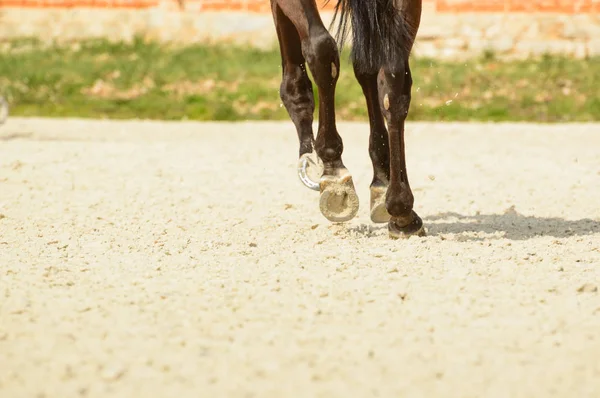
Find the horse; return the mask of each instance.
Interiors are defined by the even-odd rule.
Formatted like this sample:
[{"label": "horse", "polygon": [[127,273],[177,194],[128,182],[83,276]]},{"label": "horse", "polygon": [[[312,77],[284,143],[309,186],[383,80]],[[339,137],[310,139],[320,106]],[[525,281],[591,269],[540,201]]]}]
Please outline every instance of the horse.
[{"label": "horse", "polygon": [[[282,69],[280,97],[297,132],[299,143],[298,176],[306,187],[320,192],[319,208],[322,214],[331,222],[339,223],[351,220],[358,213],[359,203],[352,177],[342,160],[343,141],[336,128],[335,101],[335,90],[340,71],[340,52],[348,33],[348,23],[350,19],[352,38],[351,60],[355,77],[360,85],[366,101],[370,127],[369,154],[373,168],[373,177],[370,187],[370,218],[375,223],[388,223],[389,238],[396,239],[425,234],[422,220],[413,209],[414,199],[408,180],[405,156],[404,127],[411,101],[412,80],[409,59],[420,23],[422,6],[422,0],[339,0],[335,6],[333,22],[340,18],[335,40],[324,25],[315,0],[271,0],[271,7],[280,50]],[[313,133],[314,95],[306,64],[311,72],[317,88],[319,101],[317,135],[315,140]]]}]

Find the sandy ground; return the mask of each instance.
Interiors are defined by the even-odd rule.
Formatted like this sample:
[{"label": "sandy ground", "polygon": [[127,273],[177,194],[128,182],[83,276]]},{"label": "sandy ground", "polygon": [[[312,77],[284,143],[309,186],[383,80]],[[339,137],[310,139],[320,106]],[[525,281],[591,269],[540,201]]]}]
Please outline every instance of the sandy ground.
[{"label": "sandy ground", "polygon": [[600,397],[600,125],[438,124],[410,123],[407,137],[409,172],[418,210],[426,223],[429,237],[389,241],[386,226],[370,224],[367,205],[371,168],[366,148],[367,130],[364,124],[339,124],[346,145],[344,160],[354,176],[362,206],[357,218],[346,225],[330,225],[318,211],[318,194],[302,187],[295,174],[297,143],[291,123],[221,124],[85,121],[12,118],[0,130],[0,397],[446,397]]}]

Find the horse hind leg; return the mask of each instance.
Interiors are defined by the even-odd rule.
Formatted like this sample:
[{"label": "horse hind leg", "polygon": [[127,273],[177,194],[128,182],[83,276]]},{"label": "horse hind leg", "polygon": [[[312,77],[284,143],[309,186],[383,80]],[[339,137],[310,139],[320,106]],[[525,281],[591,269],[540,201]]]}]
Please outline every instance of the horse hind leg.
[{"label": "horse hind leg", "polygon": [[370,127],[369,144],[369,153],[373,168],[373,178],[370,187],[370,218],[375,223],[388,223],[391,217],[387,210],[385,202],[387,189],[389,184],[390,161],[389,160],[389,136],[379,104],[377,81],[377,73],[367,73],[359,71],[355,62],[354,69],[355,76],[361,87],[366,101]]},{"label": "horse hind leg", "polygon": [[[409,185],[406,167],[404,137],[404,123],[408,113],[411,97],[412,79],[408,61],[420,22],[421,8],[421,0],[407,0],[400,2],[393,0],[379,0],[375,3],[361,0],[339,0],[337,8],[341,7],[343,16],[352,15],[353,41],[353,60],[355,72],[364,91],[370,109],[371,131],[376,133],[371,140],[371,155],[374,165],[374,183],[371,187],[371,216],[374,221],[383,222],[389,217],[388,226],[390,237],[397,238],[420,234],[424,232],[422,219],[413,211],[414,198]],[[387,121],[388,137],[387,147],[390,155],[385,155],[382,147],[387,143],[382,139],[384,129],[380,117],[381,112]],[[377,101],[375,100],[374,77],[377,73]],[[384,190],[386,215],[382,208],[382,202]],[[389,162],[389,173],[385,173],[385,161]]]},{"label": "horse hind leg", "polygon": [[410,0],[404,4],[399,22],[405,25],[404,35],[398,38],[404,49],[393,57],[388,57],[379,74],[379,97],[380,107],[386,119],[389,132],[390,170],[390,182],[386,195],[386,209],[391,216],[388,226],[390,237],[394,239],[426,235],[422,220],[413,209],[414,199],[408,177],[405,152],[405,121],[409,112],[413,80],[409,62],[410,54],[419,25],[421,12],[421,0]]},{"label": "horse hind leg", "polygon": [[409,237],[415,235],[423,236],[425,232],[422,220],[413,209],[414,199],[408,180],[405,155],[404,128],[405,120],[409,110],[411,99],[412,78],[408,62],[406,60],[403,64],[386,67],[380,72],[380,103],[388,122],[389,132],[390,162],[390,183],[386,196],[386,208],[391,216],[388,226],[390,237],[395,239]]}]

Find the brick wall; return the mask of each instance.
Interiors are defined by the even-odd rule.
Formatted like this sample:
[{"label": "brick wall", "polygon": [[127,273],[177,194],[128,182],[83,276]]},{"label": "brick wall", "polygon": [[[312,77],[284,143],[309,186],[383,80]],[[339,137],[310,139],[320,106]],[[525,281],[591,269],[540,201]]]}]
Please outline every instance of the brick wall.
[{"label": "brick wall", "polygon": [[537,12],[563,13],[568,14],[600,11],[600,0],[432,0],[436,5],[436,9],[440,12],[526,12],[530,13]]},{"label": "brick wall", "polygon": [[[526,12],[530,13],[539,12],[561,13],[566,14],[600,12],[600,0],[423,0],[426,5],[431,4],[437,12],[461,13],[466,12]],[[102,8],[125,9],[145,9],[158,6],[165,0],[0,0],[0,7],[45,8]],[[230,11],[269,12],[269,0],[166,0],[175,3],[175,7],[179,8],[208,11]],[[322,8],[331,9],[336,1],[332,0],[328,5]]]},{"label": "brick wall", "polygon": [[[93,37],[104,37],[113,40],[128,40],[139,34],[162,41],[188,42],[224,40],[264,47],[273,46],[276,40],[268,0],[0,0],[0,40],[18,37],[36,37],[48,40],[71,40]],[[446,58],[461,58],[477,55],[486,50],[493,50],[506,57],[519,57],[544,53],[559,53],[580,57],[600,55],[600,0],[424,0],[423,17],[415,49],[416,54]],[[335,0],[331,0],[322,13],[325,24],[329,23]],[[325,0],[317,0],[318,4],[324,5]]]}]

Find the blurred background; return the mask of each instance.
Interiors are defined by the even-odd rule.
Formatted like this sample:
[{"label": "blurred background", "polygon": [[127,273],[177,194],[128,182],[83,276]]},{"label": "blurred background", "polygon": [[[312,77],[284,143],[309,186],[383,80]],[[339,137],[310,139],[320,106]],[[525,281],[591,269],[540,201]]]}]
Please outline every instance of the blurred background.
[{"label": "blurred background", "polygon": [[[176,120],[287,120],[278,92],[281,75],[280,59],[268,0],[0,0],[0,94],[10,105],[10,115],[26,116],[165,119]],[[600,0],[424,0],[423,17],[412,60],[414,79],[413,99],[409,119],[448,121],[458,120],[559,122],[600,120]],[[348,61],[349,49],[343,49],[341,76],[337,92],[338,117],[342,120],[367,120],[365,103]],[[335,0],[324,6],[324,0],[318,0],[325,23],[329,25]]]}]

